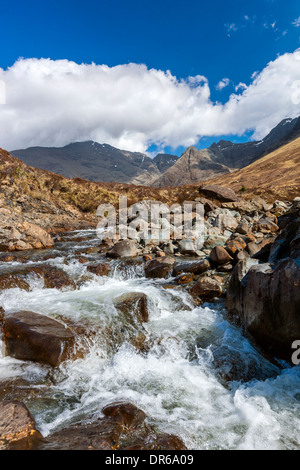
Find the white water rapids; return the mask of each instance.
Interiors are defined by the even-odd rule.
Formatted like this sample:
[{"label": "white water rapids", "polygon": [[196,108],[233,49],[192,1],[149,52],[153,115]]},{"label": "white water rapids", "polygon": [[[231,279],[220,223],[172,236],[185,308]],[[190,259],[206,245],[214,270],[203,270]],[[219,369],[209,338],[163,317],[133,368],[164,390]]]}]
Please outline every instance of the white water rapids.
[{"label": "white water rapids", "polygon": [[[103,406],[117,400],[130,401],[147,413],[149,422],[159,430],[178,435],[189,449],[300,449],[300,366],[284,367],[277,376],[263,380],[253,380],[244,384],[238,381],[230,382],[227,386],[220,379],[213,365],[214,345],[226,346],[229,350],[238,351],[246,366],[251,361],[256,361],[263,369],[272,371],[275,367],[259,354],[237,328],[233,327],[227,320],[221,304],[195,307],[188,295],[183,290],[162,288],[165,281],[153,281],[143,277],[142,267],[131,268],[124,272],[115,261],[115,271],[107,277],[94,277],[86,281],[86,268],[72,257],[78,245],[69,243],[62,245],[57,258],[46,261],[64,269],[78,282],[81,278],[81,287],[75,290],[44,289],[42,281],[33,278],[30,292],[14,289],[0,292],[0,303],[8,313],[20,310],[28,310],[85,325],[90,325],[95,334],[81,338],[88,351],[83,358],[65,362],[56,370],[34,363],[20,361],[0,355],[0,380],[18,381],[27,405],[44,436],[91,415],[98,416]],[[148,296],[149,322],[144,324],[150,346],[149,352],[140,352],[129,342],[125,332],[123,342],[113,349],[103,335],[104,329],[122,331],[122,319],[113,305],[113,299],[124,293],[143,292]],[[96,243],[88,232],[88,241],[80,247]]]}]

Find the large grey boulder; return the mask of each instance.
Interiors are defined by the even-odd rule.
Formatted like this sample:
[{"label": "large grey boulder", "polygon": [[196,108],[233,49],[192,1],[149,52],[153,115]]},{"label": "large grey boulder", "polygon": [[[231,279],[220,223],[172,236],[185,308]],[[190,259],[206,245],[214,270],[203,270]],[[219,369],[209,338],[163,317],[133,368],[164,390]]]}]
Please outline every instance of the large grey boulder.
[{"label": "large grey boulder", "polygon": [[237,202],[239,199],[235,192],[232,189],[228,188],[218,185],[209,185],[199,188],[200,196],[202,193],[205,197],[210,198],[221,201],[222,202]]},{"label": "large grey boulder", "polygon": [[290,360],[292,355],[292,343],[300,338],[300,262],[292,259],[285,259],[278,263],[274,269],[267,263],[251,267],[247,273],[243,276],[246,270],[245,262],[241,261],[236,265],[229,285],[226,302],[228,312],[255,340],[265,351],[281,359]]},{"label": "large grey boulder", "polygon": [[138,250],[135,241],[126,239],[127,240],[122,240],[115,244],[112,249],[109,250],[106,254],[107,257],[112,258],[127,258],[136,257],[138,254]]}]

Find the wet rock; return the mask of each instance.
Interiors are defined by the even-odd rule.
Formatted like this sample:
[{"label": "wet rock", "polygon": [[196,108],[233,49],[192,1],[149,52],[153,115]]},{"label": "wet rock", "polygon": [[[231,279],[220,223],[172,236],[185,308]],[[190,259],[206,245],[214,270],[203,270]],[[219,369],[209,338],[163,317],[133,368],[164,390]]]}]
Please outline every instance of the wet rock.
[{"label": "wet rock", "polygon": [[217,247],[213,248],[210,254],[210,258],[213,263],[217,265],[217,266],[222,265],[229,263],[232,259],[232,258],[226,250],[226,249],[220,246],[215,246]]},{"label": "wet rock", "polygon": [[183,273],[192,273],[196,275],[201,274],[205,272],[209,269],[210,269],[210,263],[207,259],[203,259],[203,260],[190,263],[184,263],[176,264],[173,269],[172,274],[175,277]]},{"label": "wet rock", "polygon": [[150,426],[145,423],[146,416],[144,412],[131,403],[114,403],[103,408],[104,417],[88,424],[78,423],[51,435],[39,446],[39,449],[64,450],[152,450],[186,450],[184,443],[178,437],[157,432]]},{"label": "wet rock", "polygon": [[294,341],[300,339],[300,268],[298,260],[287,259],[280,261],[273,269],[268,263],[251,267],[246,273],[246,264],[242,262],[238,263],[233,272],[229,285],[226,301],[226,305],[229,315],[245,329],[265,351],[287,361],[291,360],[292,351],[291,346]]},{"label": "wet rock", "polygon": [[33,418],[25,405],[18,401],[14,400],[10,401],[6,400],[4,401],[0,401],[0,450],[29,450],[33,448],[42,437],[40,433],[37,429]]},{"label": "wet rock", "polygon": [[88,257],[82,256],[77,256],[76,259],[80,264],[85,264],[89,262],[90,261]]},{"label": "wet rock", "polygon": [[106,254],[107,257],[114,258],[127,258],[136,257],[138,254],[137,246],[134,240],[122,240],[115,244]]},{"label": "wet rock", "polygon": [[148,278],[165,278],[169,275],[172,270],[172,267],[174,263],[174,259],[173,259],[169,257],[163,257],[161,258],[157,258],[150,261],[146,264],[145,269],[145,276]]},{"label": "wet rock", "polygon": [[144,422],[146,418],[146,414],[141,410],[134,405],[130,403],[112,403],[112,404],[105,406],[102,411],[105,417],[109,417],[114,421],[123,425],[127,426],[136,427],[140,425]]},{"label": "wet rock", "polygon": [[98,276],[108,276],[111,271],[111,267],[109,263],[101,262],[103,263],[91,264],[87,266],[87,271]]},{"label": "wet rock", "polygon": [[116,309],[120,311],[128,317],[129,316],[134,319],[137,319],[140,323],[147,322],[149,318],[148,305],[148,300],[146,295],[142,293],[135,292],[131,293],[124,294],[118,297],[114,301],[114,305]]},{"label": "wet rock", "polygon": [[239,199],[234,191],[229,188],[224,187],[219,185],[209,185],[199,188],[199,192],[205,196],[209,198],[215,199],[220,201],[223,202],[237,202]]},{"label": "wet rock", "polygon": [[3,339],[5,346],[5,354],[21,360],[26,360],[48,364],[52,366],[56,366],[74,354],[75,336],[71,330],[52,318],[29,311],[22,311],[4,316],[3,325]]},{"label": "wet rock", "polygon": [[190,289],[190,294],[195,298],[199,298],[205,301],[210,301],[221,296],[222,294],[222,289],[219,282],[209,277],[205,276],[198,280],[196,284]]},{"label": "wet rock", "polygon": [[42,264],[40,265],[30,265],[19,267],[10,267],[2,270],[0,276],[0,288],[2,289],[19,288],[25,290],[30,290],[30,280],[33,276],[44,279],[44,288],[52,288],[63,289],[61,288],[75,289],[76,287],[74,282],[64,270],[47,264]]},{"label": "wet rock", "polygon": [[259,356],[250,355],[248,351],[239,350],[227,345],[222,345],[213,351],[213,360],[212,364],[221,380],[225,382],[237,381],[243,383],[248,382],[254,379],[262,381],[268,378],[274,378],[280,373],[280,369],[274,365],[264,360]]},{"label": "wet rock", "polygon": [[182,274],[178,276],[177,276],[175,280],[177,284],[182,285],[184,284],[188,284],[192,282],[194,278],[194,274],[193,273],[189,273],[187,274]]},{"label": "wet rock", "polygon": [[17,288],[28,291],[30,290],[30,284],[24,279],[22,275],[6,273],[2,273],[1,275],[0,273],[0,290],[4,290],[8,289]]},{"label": "wet rock", "polygon": [[86,254],[95,254],[100,252],[100,248],[98,247],[89,247],[85,249],[84,252]]}]

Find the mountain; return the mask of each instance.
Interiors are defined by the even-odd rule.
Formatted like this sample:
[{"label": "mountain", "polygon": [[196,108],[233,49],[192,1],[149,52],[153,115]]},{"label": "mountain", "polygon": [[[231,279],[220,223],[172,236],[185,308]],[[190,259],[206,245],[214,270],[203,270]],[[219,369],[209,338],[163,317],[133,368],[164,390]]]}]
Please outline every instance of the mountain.
[{"label": "mountain", "polygon": [[213,144],[207,149],[198,150],[193,146],[188,148],[180,157],[168,154],[159,154],[153,159],[142,153],[121,150],[106,144],[101,144],[91,141],[72,143],[62,148],[50,147],[35,147],[11,151],[12,155],[22,160],[28,165],[57,173],[69,178],[79,177],[90,181],[115,182],[158,187],[187,185],[207,180],[220,175],[231,173],[248,165],[286,143],[300,136],[300,117],[293,119],[286,119],[282,121],[261,141],[253,141],[245,143],[234,143],[223,140]]},{"label": "mountain", "polygon": [[300,117],[293,119],[286,119],[282,121],[262,140],[236,144],[229,141],[222,140],[217,143],[212,144],[208,149],[198,150],[193,146],[188,148],[176,162],[173,166],[168,169],[155,181],[154,185],[159,187],[168,186],[175,186],[187,184],[191,184],[209,179],[222,174],[230,173],[235,170],[242,168],[248,165],[286,143],[300,136]]},{"label": "mountain", "polygon": [[296,196],[300,196],[300,137],[297,138],[266,155],[247,166],[233,173],[227,174],[210,180],[208,184],[216,184],[229,187],[247,198],[259,195],[267,200],[274,201],[274,199],[287,200],[293,200]]},{"label": "mountain", "polygon": [[162,154],[160,153],[153,158],[153,162],[155,163],[158,169],[161,173],[163,173],[176,163],[179,157],[174,155],[168,154]]},{"label": "mountain", "polygon": [[22,160],[28,165],[57,173],[69,178],[79,177],[91,181],[114,182],[148,185],[161,174],[156,165],[151,158],[142,153],[125,151],[118,149],[107,144],[101,144],[91,141],[72,143],[62,148],[48,147],[33,147],[26,149],[14,150],[10,154]]}]

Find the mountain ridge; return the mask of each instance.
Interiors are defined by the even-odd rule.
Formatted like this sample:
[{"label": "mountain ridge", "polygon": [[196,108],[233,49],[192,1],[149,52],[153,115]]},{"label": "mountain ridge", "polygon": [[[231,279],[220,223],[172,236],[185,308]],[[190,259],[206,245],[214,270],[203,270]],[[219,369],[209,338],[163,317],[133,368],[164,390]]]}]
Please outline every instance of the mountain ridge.
[{"label": "mountain ridge", "polygon": [[209,148],[199,150],[194,146],[187,148],[180,157],[169,154],[158,154],[153,159],[141,152],[134,152],[118,149],[108,144],[102,144],[93,141],[75,142],[62,147],[31,147],[27,149],[14,150],[10,153],[30,166],[43,169],[70,178],[78,177],[92,182],[110,182],[159,187],[178,186],[192,184],[233,172],[249,165],[260,158],[292,140],[300,136],[300,117],[295,118],[286,118],[273,128],[266,137],[259,141],[252,141],[244,143],[234,143],[224,140],[212,144]]},{"label": "mountain ridge", "polygon": [[188,184],[192,184],[197,181],[200,182],[210,179],[221,174],[226,174],[245,167],[289,141],[300,136],[300,116],[294,119],[288,118],[283,120],[274,128],[270,132],[265,138],[260,141],[253,141],[245,143],[233,143],[229,141],[221,140],[217,143],[213,143],[208,149],[197,150],[194,146],[189,147],[175,163],[172,167],[165,171],[166,172],[153,183],[158,187]]}]

